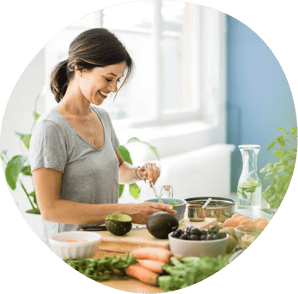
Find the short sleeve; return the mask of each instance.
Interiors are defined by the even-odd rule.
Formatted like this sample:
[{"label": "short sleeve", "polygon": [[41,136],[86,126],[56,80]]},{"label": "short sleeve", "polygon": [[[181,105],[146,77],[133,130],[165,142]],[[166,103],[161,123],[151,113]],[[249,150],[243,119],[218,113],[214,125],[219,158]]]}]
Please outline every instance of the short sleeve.
[{"label": "short sleeve", "polygon": [[32,172],[37,169],[42,167],[55,169],[63,173],[65,167],[67,162],[67,147],[64,134],[63,133],[57,124],[51,121],[44,120],[39,122],[33,129],[32,136],[30,141],[29,160],[30,158],[31,170]]}]

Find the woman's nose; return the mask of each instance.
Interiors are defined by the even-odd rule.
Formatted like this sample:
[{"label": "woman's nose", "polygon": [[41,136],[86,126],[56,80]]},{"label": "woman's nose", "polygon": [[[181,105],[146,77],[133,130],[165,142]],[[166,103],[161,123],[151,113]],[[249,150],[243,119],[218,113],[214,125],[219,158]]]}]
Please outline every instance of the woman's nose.
[{"label": "woman's nose", "polygon": [[109,91],[111,92],[115,92],[114,93],[118,91],[117,82],[118,81],[110,83],[109,87]]}]

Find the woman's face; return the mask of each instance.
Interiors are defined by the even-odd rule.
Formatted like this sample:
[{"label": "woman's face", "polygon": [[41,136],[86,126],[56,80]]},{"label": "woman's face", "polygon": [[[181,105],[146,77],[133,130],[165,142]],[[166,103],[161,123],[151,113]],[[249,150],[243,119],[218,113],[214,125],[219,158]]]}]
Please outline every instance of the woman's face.
[{"label": "woman's face", "polygon": [[123,63],[101,67],[96,67],[91,70],[83,70],[79,72],[79,77],[78,81],[79,83],[79,87],[83,96],[92,104],[99,105],[103,103],[103,102],[111,92],[117,92],[119,83],[124,74],[126,68],[126,64],[124,61]]}]

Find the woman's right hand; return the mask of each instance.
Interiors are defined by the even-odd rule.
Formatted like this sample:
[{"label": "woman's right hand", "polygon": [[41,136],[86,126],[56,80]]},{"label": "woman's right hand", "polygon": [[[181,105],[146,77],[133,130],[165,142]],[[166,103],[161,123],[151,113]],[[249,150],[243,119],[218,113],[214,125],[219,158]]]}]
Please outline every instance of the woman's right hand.
[{"label": "woman's right hand", "polygon": [[132,222],[138,224],[146,224],[149,217],[153,214],[157,212],[161,212],[162,211],[167,212],[173,215],[177,214],[177,211],[173,209],[174,208],[170,205],[161,203],[146,202],[139,204],[133,204],[131,212],[129,214],[132,218]]}]

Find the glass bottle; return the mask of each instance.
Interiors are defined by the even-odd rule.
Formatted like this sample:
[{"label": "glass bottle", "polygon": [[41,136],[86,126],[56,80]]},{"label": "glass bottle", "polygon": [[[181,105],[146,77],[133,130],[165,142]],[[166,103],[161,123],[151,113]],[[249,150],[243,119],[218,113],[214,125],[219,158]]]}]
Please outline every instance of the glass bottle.
[{"label": "glass bottle", "polygon": [[238,147],[240,150],[242,156],[243,164],[242,171],[238,182],[237,193],[237,204],[238,208],[260,208],[262,201],[262,191],[260,179],[257,170],[257,160],[258,154],[260,150],[260,145],[239,145]]},{"label": "glass bottle", "polygon": [[160,197],[161,198],[173,198],[173,190],[171,185],[165,185],[161,188]]}]

